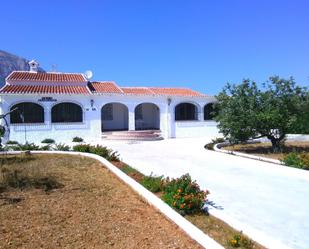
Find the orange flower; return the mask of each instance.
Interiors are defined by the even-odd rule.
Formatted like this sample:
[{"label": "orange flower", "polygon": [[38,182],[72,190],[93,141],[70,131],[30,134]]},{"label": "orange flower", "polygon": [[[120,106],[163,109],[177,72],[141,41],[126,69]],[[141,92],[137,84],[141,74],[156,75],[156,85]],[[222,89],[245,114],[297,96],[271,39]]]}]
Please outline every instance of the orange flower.
[{"label": "orange flower", "polygon": [[179,194],[180,193],[182,192],[182,189],[179,189],[177,190]]},{"label": "orange flower", "polygon": [[176,206],[176,202],[173,202],[173,206]]},{"label": "orange flower", "polygon": [[180,209],[183,209],[185,206],[185,204],[181,204],[180,207]]}]

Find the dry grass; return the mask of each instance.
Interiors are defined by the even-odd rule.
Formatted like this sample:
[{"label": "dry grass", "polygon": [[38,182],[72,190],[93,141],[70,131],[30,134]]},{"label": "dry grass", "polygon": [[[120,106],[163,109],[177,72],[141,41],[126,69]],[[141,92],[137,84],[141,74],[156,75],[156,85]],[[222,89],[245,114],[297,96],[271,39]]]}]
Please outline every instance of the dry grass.
[{"label": "dry grass", "polygon": [[[234,247],[230,245],[229,240],[231,240],[235,234],[239,234],[239,231],[237,231],[224,222],[216,218],[211,215],[207,216],[204,214],[194,214],[196,215],[191,215],[185,216],[188,220],[207,234],[212,238],[222,245],[224,248],[229,249],[233,249]],[[253,249],[264,249],[266,248],[251,240],[247,237],[243,235],[243,236],[246,240],[248,242],[248,246],[243,246],[237,247],[240,249],[250,248]]]},{"label": "dry grass", "polygon": [[298,152],[302,152],[309,153],[309,142],[286,142],[284,147],[280,153],[273,153],[271,149],[271,143],[269,142],[264,142],[266,143],[246,144],[240,144],[223,147],[223,149],[228,150],[241,152],[259,156],[266,157],[274,159],[282,160],[285,155],[289,153],[294,151]]},{"label": "dry grass", "polygon": [[29,159],[20,160],[15,156],[8,156],[2,163],[2,167],[23,169],[33,168],[36,176],[43,174],[46,178],[51,176],[64,186],[46,191],[34,187],[20,188],[6,187],[0,194],[0,248],[110,248],[200,248],[200,246],[190,239],[175,225],[166,219],[153,208],[146,203],[129,188],[98,162],[88,158],[64,155],[34,155]]}]

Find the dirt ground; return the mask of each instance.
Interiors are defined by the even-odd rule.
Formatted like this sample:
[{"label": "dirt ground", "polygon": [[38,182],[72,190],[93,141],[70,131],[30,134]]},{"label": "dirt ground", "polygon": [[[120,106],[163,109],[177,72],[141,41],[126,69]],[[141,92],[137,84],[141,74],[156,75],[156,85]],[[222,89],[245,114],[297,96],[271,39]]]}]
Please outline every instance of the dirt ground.
[{"label": "dirt ground", "polygon": [[221,149],[236,151],[241,152],[242,152],[254,155],[266,157],[279,160],[282,160],[286,154],[287,154],[294,151],[299,152],[304,152],[309,153],[309,142],[286,142],[282,152],[278,153],[272,153],[271,147],[271,143],[265,142],[266,143],[246,144],[239,144],[230,146],[226,146]]},{"label": "dirt ground", "polygon": [[63,155],[32,155],[31,160],[19,162],[10,161],[9,165],[2,159],[0,167],[16,167],[22,170],[28,167],[37,174],[47,176],[51,175],[64,186],[48,191],[34,188],[19,189],[13,188],[1,189],[0,196],[0,248],[115,248],[201,248],[198,244],[185,235],[179,228],[146,203],[126,185],[117,178],[97,161],[82,157]]}]

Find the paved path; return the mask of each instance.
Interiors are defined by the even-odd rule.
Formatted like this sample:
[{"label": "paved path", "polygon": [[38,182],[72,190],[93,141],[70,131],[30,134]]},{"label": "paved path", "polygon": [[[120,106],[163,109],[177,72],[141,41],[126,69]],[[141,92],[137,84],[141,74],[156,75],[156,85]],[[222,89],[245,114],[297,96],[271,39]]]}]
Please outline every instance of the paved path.
[{"label": "paved path", "polygon": [[[215,204],[216,208],[212,208],[211,212],[246,232],[254,239],[267,242],[272,248],[281,249],[284,245],[291,248],[304,249],[309,249],[309,172],[243,158],[205,150],[203,146],[210,139],[204,138],[197,139],[174,139],[151,142],[135,142],[105,141],[101,143],[116,150],[120,153],[123,160],[148,176],[152,172],[158,175],[176,177],[189,172],[193,179],[196,179],[202,188],[210,190],[209,200]],[[283,245],[275,245],[276,241]]]}]

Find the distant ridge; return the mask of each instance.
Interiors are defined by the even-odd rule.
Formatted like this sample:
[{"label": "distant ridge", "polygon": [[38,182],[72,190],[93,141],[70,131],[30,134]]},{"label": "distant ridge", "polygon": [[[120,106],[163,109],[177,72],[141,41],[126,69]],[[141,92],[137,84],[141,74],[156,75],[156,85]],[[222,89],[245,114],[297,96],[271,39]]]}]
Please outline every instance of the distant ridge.
[{"label": "distant ridge", "polygon": [[[29,71],[29,67],[28,62],[30,61],[26,59],[7,52],[2,50],[0,50],[0,87],[2,87],[5,83],[5,79],[11,72],[15,70],[18,71]],[[41,68],[39,68],[39,71],[45,71]]]}]

